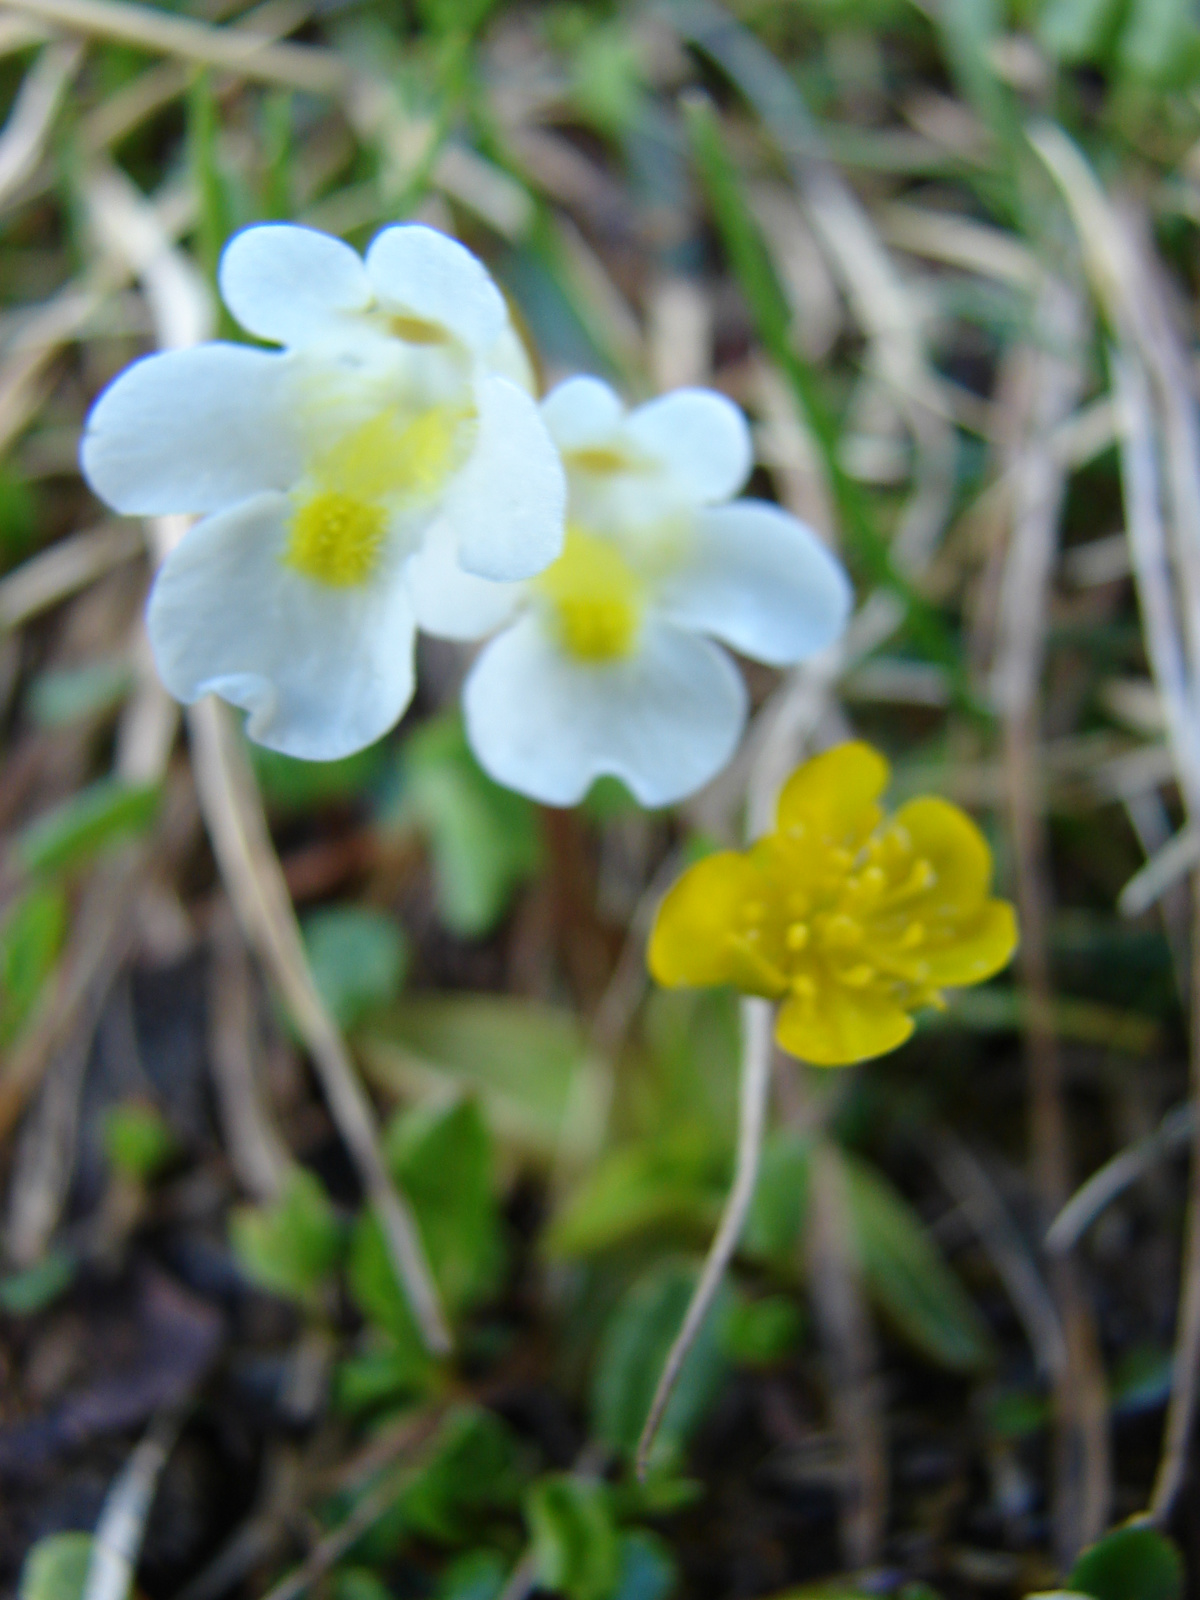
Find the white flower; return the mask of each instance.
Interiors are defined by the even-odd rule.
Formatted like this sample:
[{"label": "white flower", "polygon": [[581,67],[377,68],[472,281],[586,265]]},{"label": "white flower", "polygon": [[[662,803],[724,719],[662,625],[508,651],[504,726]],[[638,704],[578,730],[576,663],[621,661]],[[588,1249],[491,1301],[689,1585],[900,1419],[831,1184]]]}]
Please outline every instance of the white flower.
[{"label": "white flower", "polygon": [[543,403],[543,415],[565,461],[569,491],[566,544],[561,558],[528,584],[489,584],[454,573],[451,552],[431,540],[412,570],[419,623],[431,632],[468,639],[508,624],[482,651],[464,685],[466,731],[477,758],[494,779],[551,805],[576,804],[600,774],[616,775],[647,807],[668,804],[700,788],[728,762],[744,725],[748,699],[738,667],[714,639],[767,664],[792,664],[831,644],[845,625],[853,596],[842,567],[808,528],[772,503],[733,498],[751,470],[748,425],[736,406],[714,392],[682,389],[627,412],[613,391],[595,379],[578,378],[560,385]]},{"label": "white flower", "polygon": [[529,372],[500,293],[481,264],[461,245],[426,226],[393,226],[378,235],[363,258],[340,240],[299,226],[252,226],[230,240],[219,267],[222,297],[243,327],[282,351],[216,342],[147,357],[123,372],[94,405],[81,448],[83,472],[98,495],[119,511],[135,514],[203,513],[159,572],[147,610],[151,641],[165,685],[185,703],[213,692],[248,711],[247,732],[261,744],[308,759],[334,759],[374,741],[398,720],[413,694],[415,617],[408,574],[411,559],[431,537],[446,564],[502,581],[529,577],[554,560],[562,548],[565,487],[561,463],[531,394]]}]

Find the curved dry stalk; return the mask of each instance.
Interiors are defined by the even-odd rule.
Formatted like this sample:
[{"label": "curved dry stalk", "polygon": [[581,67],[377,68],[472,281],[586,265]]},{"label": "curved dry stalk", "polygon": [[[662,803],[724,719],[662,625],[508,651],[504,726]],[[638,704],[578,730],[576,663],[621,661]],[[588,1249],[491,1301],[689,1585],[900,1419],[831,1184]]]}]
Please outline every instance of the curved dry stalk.
[{"label": "curved dry stalk", "polygon": [[41,157],[63,98],[83,58],[83,48],[77,41],[68,41],[47,46],[23,80],[8,120],[0,134],[0,206],[4,203],[36,166]]},{"label": "curved dry stalk", "polygon": [[[1150,1500],[1150,1514],[1161,1526],[1169,1521],[1187,1472],[1189,1451],[1200,1392],[1200,1115],[1193,1118],[1191,1149],[1192,1180],[1182,1255],[1180,1300],[1173,1363],[1173,1376],[1160,1461]],[[1200,1105],[1200,939],[1195,930],[1200,928],[1200,873],[1193,874],[1193,933],[1190,1106]]]},{"label": "curved dry stalk", "polygon": [[739,1122],[735,1175],[716,1233],[682,1324],[665,1361],[636,1451],[635,1466],[639,1480],[645,1477],[649,1455],[681,1371],[706,1318],[738,1242],[756,1186],[771,1075],[773,1014],[770,1002],[749,997],[740,1004],[743,1040],[740,1087]]},{"label": "curved dry stalk", "polygon": [[1044,1242],[1048,1251],[1059,1253],[1071,1249],[1115,1199],[1172,1151],[1189,1143],[1193,1136],[1196,1124],[1194,1104],[1189,1100],[1169,1111],[1154,1131],[1125,1148],[1094,1172],[1063,1207],[1046,1233]]},{"label": "curved dry stalk", "polygon": [[384,1230],[390,1254],[428,1348],[439,1355],[448,1353],[453,1343],[412,1212],[390,1177],[381,1154],[374,1113],[340,1034],[315,986],[282,870],[271,842],[260,798],[242,746],[224,706],[211,697],[188,709],[188,724],[194,748],[193,769],[200,803],[222,876],[244,931],[268,968],[298,1026],[319,1077],[326,1100]]},{"label": "curved dry stalk", "polygon": [[129,44],[144,50],[235,72],[248,79],[275,83],[319,94],[339,94],[349,86],[352,74],[337,54],[311,46],[277,42],[242,31],[217,27],[120,0],[8,0],[11,7],[51,25]]},{"label": "curved dry stalk", "polygon": [[82,1600],[126,1600],[131,1588],[149,1514],[161,1474],[177,1438],[182,1420],[182,1410],[173,1408],[160,1414],[153,1422],[110,1489],[95,1530],[92,1552],[82,1592]]}]

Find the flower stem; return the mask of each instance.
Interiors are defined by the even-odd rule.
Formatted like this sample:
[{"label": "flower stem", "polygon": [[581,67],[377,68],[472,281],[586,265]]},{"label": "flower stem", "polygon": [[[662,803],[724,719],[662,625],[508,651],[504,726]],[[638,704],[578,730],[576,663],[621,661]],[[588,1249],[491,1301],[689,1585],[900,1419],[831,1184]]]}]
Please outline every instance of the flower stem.
[{"label": "flower stem", "polygon": [[738,1242],[756,1187],[771,1075],[773,1009],[769,1001],[748,997],[741,1004],[742,1052],[737,1153],[734,1178],[716,1234],[682,1324],[665,1361],[636,1452],[635,1465],[638,1478],[645,1479],[649,1455],[680,1374],[704,1322]]}]

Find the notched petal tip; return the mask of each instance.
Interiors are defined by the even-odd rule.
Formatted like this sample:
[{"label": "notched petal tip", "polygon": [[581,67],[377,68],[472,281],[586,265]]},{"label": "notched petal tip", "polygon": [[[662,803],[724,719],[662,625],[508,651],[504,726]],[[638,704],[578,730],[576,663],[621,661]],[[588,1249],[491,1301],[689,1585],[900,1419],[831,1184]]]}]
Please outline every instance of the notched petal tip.
[{"label": "notched petal tip", "polygon": [[889,1053],[908,1041],[916,1028],[913,1019],[899,1007],[875,1000],[866,1001],[832,983],[823,989],[811,1003],[794,998],[784,1002],[777,1015],[775,1037],[782,1049],[816,1067],[848,1066]]},{"label": "notched petal tip", "polygon": [[497,343],[509,320],[504,298],[482,262],[454,238],[420,223],[402,223],[385,228],[372,241],[365,258],[366,273],[381,304],[446,329],[479,358]]},{"label": "notched petal tip", "polygon": [[889,763],[876,749],[862,741],[849,741],[809,759],[792,774],[780,794],[777,816],[780,830],[804,825],[818,832],[858,832],[868,821],[877,818],[875,803],[886,788],[890,777]]},{"label": "notched petal tip", "polygon": [[340,317],[367,309],[373,294],[362,259],[353,248],[332,235],[293,223],[261,223],[242,229],[227,242],[218,267],[218,283],[223,300],[240,325],[258,337],[285,345],[300,345],[325,337]]},{"label": "notched petal tip", "polygon": [[623,431],[639,450],[660,462],[676,482],[682,499],[694,505],[714,505],[731,499],[745,483],[754,460],[749,425],[739,407],[716,391],[697,388],[680,388],[636,408],[626,418]]},{"label": "notched petal tip", "polygon": [[593,376],[581,375],[564,380],[554,387],[541,402],[542,415],[557,447],[566,454],[607,442],[619,426],[627,411],[623,402],[609,384]]}]

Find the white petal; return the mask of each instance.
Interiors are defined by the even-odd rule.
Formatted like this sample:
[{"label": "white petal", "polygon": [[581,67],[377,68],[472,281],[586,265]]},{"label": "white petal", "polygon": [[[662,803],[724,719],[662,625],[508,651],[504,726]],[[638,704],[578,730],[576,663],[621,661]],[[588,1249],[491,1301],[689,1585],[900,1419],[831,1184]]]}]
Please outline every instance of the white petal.
[{"label": "white petal", "polygon": [[482,263],[457,241],[422,224],[401,224],[384,229],[371,243],[366,256],[366,269],[377,297],[388,309],[395,308],[447,329],[473,351],[481,355],[497,342],[508,319],[504,299]]},{"label": "white petal", "polygon": [[397,722],[413,695],[415,625],[403,573],[394,568],[363,587],[335,589],[311,581],[283,564],[289,501],[282,495],[266,494],[194,525],[160,570],[150,597],[146,621],[160,674],[170,692],[188,704],[211,692],[248,711],[247,734],[258,743],[309,761],[336,759],[372,743]]},{"label": "white petal", "polygon": [[610,386],[595,377],[581,376],[568,379],[556,386],[542,401],[542,414],[555,442],[562,451],[569,452],[608,442],[618,428],[625,414],[624,404]]},{"label": "white petal", "polygon": [[654,599],[663,612],[682,625],[714,635],[749,657],[777,666],[808,658],[834,641],[844,629],[852,604],[852,591],[843,567],[809,528],[778,507],[765,502],[742,500],[730,505],[702,510],[696,516],[693,547],[686,564],[662,580]]},{"label": "white petal", "polygon": [[753,457],[749,428],[741,409],[713,390],[683,388],[636,408],[627,418],[624,431],[629,438],[668,469],[683,494],[693,504],[715,504],[733,497],[750,473]]},{"label": "white petal", "polygon": [[529,577],[542,570],[562,552],[567,488],[561,460],[532,397],[504,377],[486,376],[475,384],[478,431],[473,454],[448,489],[441,508],[458,541],[459,560],[468,571],[490,579],[508,581]]},{"label": "white petal", "polygon": [[317,230],[291,224],[273,223],[248,227],[231,238],[222,255],[217,276],[222,297],[239,324],[258,337],[286,345],[301,345],[326,336],[344,314],[365,311],[372,301],[372,289],[361,257],[343,241]]},{"label": "white petal", "polygon": [[82,471],[94,491],[118,512],[149,515],[215,510],[261,490],[288,488],[300,474],[302,460],[293,391],[295,368],[291,356],[222,343],[209,344],[148,356],[129,367],[102,393],[89,415],[81,448]]},{"label": "white petal", "polygon": [[499,337],[483,356],[483,365],[487,371],[505,377],[532,395],[536,394],[537,382],[531,358],[525,345],[517,331],[509,323],[502,331]]},{"label": "white petal", "polygon": [[653,619],[646,624],[637,654],[602,666],[572,660],[559,649],[537,616],[530,614],[485,647],[466,681],[463,698],[468,738],[480,764],[498,782],[550,805],[569,806],[580,801],[596,778],[607,773],[622,779],[643,806],[665,806],[693,792],[710,780],[733,754],[745,719],[747,699],[741,676],[725,652],[709,641]]},{"label": "white petal", "polygon": [[511,620],[525,593],[524,584],[493,582],[465,572],[458,562],[454,539],[444,522],[429,531],[419,551],[408,561],[407,574],[418,626],[426,632],[444,638],[466,640],[483,638]]}]

